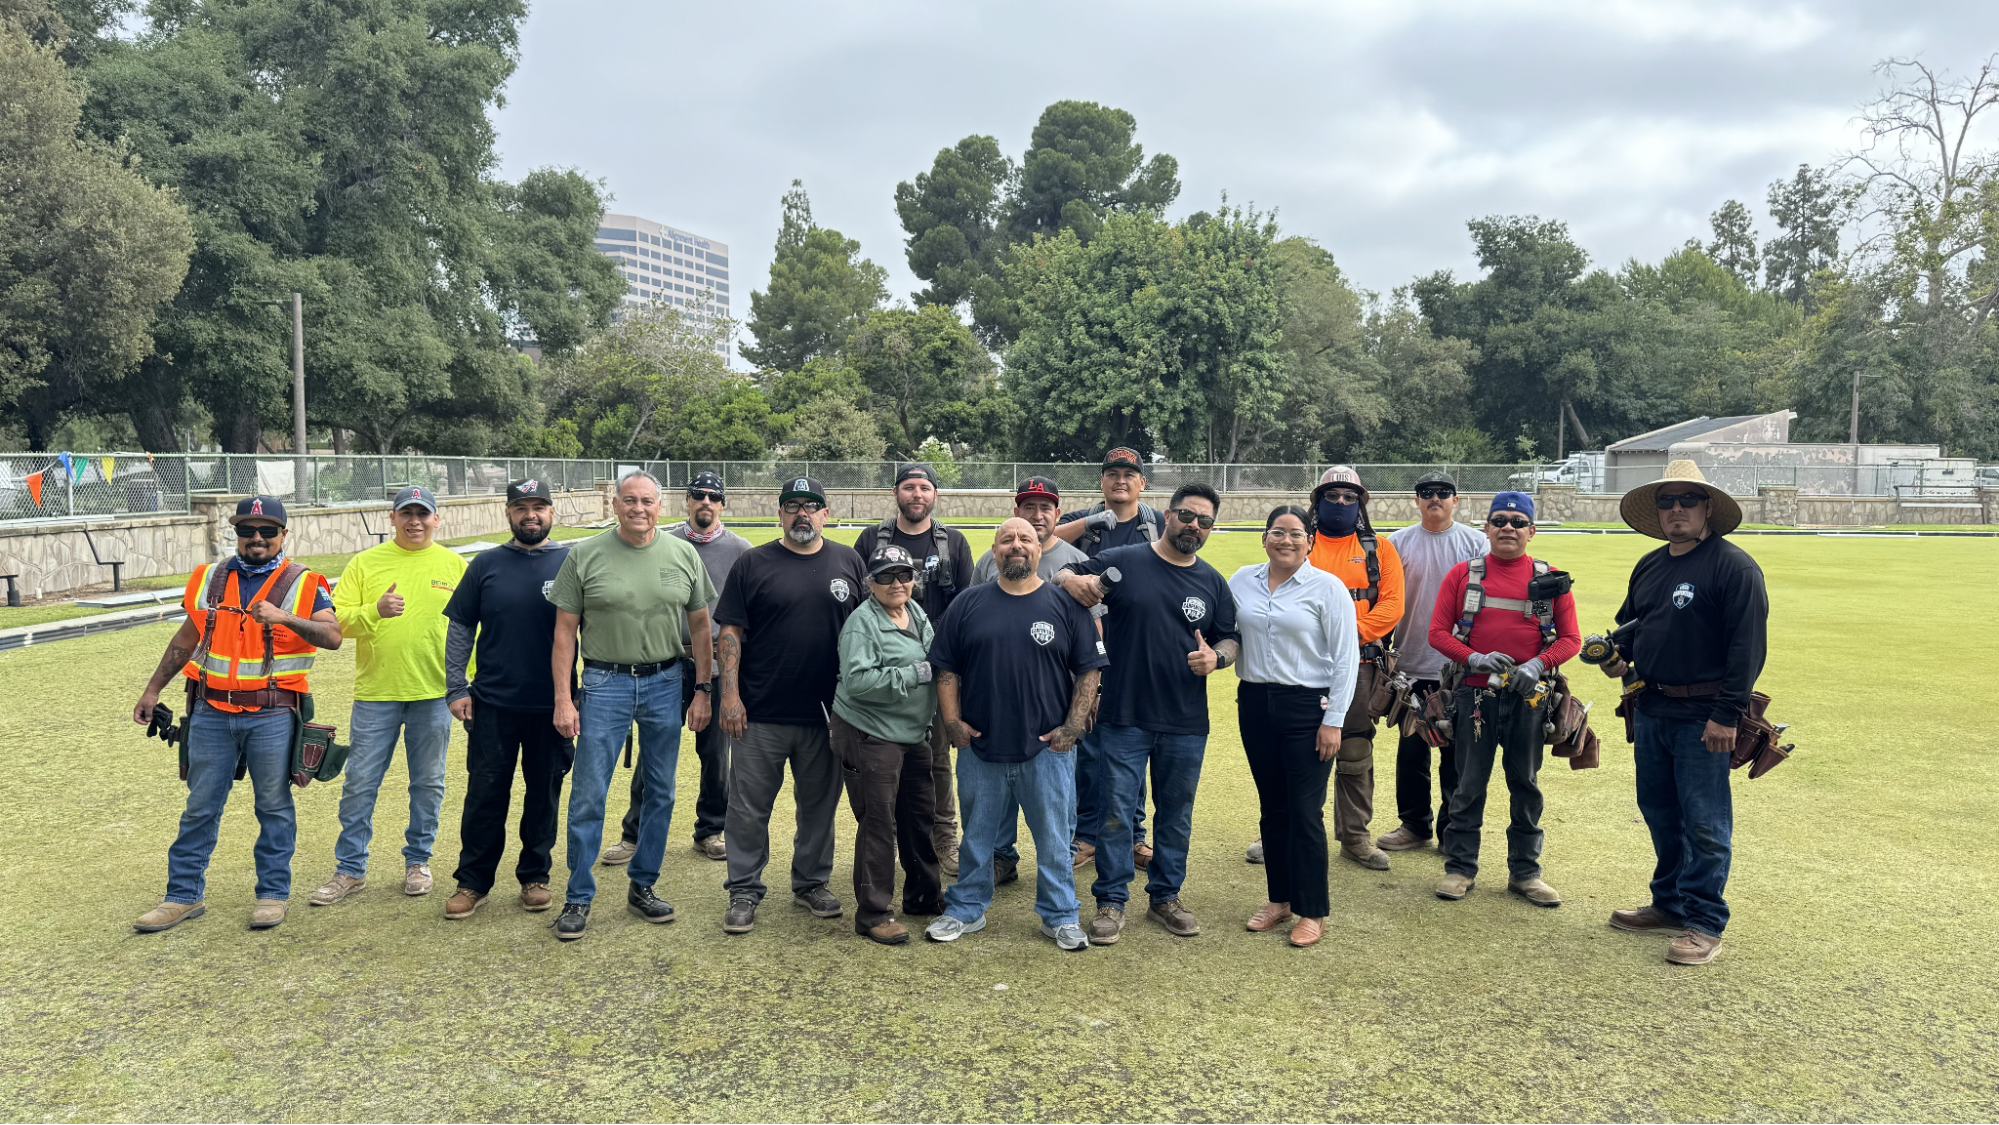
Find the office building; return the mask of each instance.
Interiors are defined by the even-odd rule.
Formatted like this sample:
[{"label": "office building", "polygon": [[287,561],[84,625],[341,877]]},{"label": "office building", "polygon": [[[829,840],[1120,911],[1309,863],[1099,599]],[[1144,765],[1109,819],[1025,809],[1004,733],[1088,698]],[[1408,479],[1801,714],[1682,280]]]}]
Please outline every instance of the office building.
[{"label": "office building", "polygon": [[[596,248],[617,262],[628,288],[624,300],[627,308],[657,301],[677,307],[696,328],[719,327],[718,320],[731,316],[728,245],[633,215],[606,213],[597,232]],[[717,351],[728,355],[727,338],[717,338]]]}]

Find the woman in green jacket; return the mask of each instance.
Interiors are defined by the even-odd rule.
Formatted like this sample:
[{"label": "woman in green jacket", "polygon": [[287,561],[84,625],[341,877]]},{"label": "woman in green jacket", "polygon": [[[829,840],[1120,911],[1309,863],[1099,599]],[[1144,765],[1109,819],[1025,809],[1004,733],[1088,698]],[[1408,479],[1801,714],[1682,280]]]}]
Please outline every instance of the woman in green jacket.
[{"label": "woman in green jacket", "polygon": [[922,608],[913,600],[919,567],[911,555],[898,545],[878,547],[869,561],[868,578],[871,595],[847,620],[839,641],[840,675],[830,718],[831,746],[841,762],[851,807],[858,821],[854,871],[857,933],[884,944],[905,944],[909,932],[891,910],[898,848],[904,873],[903,912],[913,915],[934,915],[942,911],[941,874],[931,835],[935,809],[930,767],[929,728],[938,708],[927,655],[935,632]]}]

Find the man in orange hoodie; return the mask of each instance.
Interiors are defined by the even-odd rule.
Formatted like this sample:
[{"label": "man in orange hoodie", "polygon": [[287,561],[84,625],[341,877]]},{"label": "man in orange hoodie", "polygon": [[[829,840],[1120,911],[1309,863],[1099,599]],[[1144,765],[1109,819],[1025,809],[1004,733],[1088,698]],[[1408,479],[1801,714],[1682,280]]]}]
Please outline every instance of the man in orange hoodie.
[{"label": "man in orange hoodie", "polygon": [[1342,465],[1327,470],[1311,498],[1316,527],[1309,562],[1344,582],[1355,602],[1362,662],[1353,698],[1343,726],[1335,770],[1334,828],[1344,857],[1372,870],[1388,870],[1389,860],[1370,834],[1373,803],[1373,740],[1377,724],[1367,708],[1379,667],[1375,664],[1403,613],[1403,564],[1390,540],[1375,535],[1367,509],[1369,494],[1354,468]]}]

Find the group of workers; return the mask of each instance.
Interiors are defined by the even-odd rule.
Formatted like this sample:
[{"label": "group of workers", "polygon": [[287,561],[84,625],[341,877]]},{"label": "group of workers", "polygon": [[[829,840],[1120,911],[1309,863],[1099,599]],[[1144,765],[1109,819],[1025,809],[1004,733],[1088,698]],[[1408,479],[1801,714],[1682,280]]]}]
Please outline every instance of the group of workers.
[{"label": "group of workers", "polygon": [[[170,680],[186,676],[191,708],[182,737],[188,795],[163,900],[135,926],[160,931],[204,913],[204,873],[233,780],[248,772],[260,823],[253,929],[281,924],[290,895],[296,750],[313,722],[308,674],[316,652],[356,641],[356,681],[333,872],[309,902],[330,907],[365,889],[376,795],[400,739],[410,777],[402,892],[428,894],[452,719],[469,731],[461,850],[445,918],[470,918],[494,893],[516,774],[524,786],[515,872],[523,910],[548,911],[562,780],[569,775],[565,886],[553,933],[566,942],[586,935],[600,867],[626,867],[628,911],[649,923],[672,922],[676,908],[658,894],[684,725],[702,762],[692,837],[697,854],[726,863],[724,931],[750,933],[765,899],[772,813],[788,767],[796,812],[789,878],[794,905],[824,919],[847,913],[833,887],[837,807],[843,791],[854,816],[853,927],[884,945],[908,942],[910,916],[938,943],[982,930],[997,887],[1018,879],[1020,821],[1034,839],[1039,928],[1063,951],[1117,943],[1140,869],[1150,920],[1178,937],[1202,932],[1184,896],[1194,806],[1210,728],[1207,676],[1234,667],[1239,731],[1260,802],[1260,836],[1247,855],[1266,869],[1267,898],[1245,925],[1310,947],[1327,924],[1331,846],[1362,868],[1388,870],[1389,853],[1437,845],[1445,860],[1437,897],[1460,901],[1475,889],[1488,785],[1496,762],[1508,787],[1507,889],[1539,908],[1563,901],[1543,877],[1539,771],[1549,736],[1548,702],[1582,643],[1566,575],[1527,553],[1537,529],[1532,495],[1498,492],[1477,529],[1457,521],[1457,483],[1440,471],[1415,482],[1420,522],[1378,537],[1358,473],[1331,468],[1304,505],[1281,504],[1263,518],[1263,560],[1225,578],[1200,556],[1220,516],[1221,496],[1195,482],[1176,489],[1162,512],[1143,501],[1144,460],[1121,447],[1102,460],[1102,502],[1064,514],[1054,480],[1028,478],[983,554],[936,518],[937,478],[920,463],[897,471],[893,513],[848,545],[827,539],[828,493],[810,476],[784,481],[777,495],[778,538],[756,547],[723,526],[725,483],[702,472],[685,489],[685,520],[664,529],[660,483],[639,471],[615,483],[616,527],[570,545],[550,540],[556,514],[543,481],[515,481],[506,495],[511,540],[466,559],[437,543],[438,503],[420,486],[394,497],[394,538],[353,558],[336,585],[289,559],[284,505],[256,496],[237,507],[238,554],[189,577],[182,624],[133,711],[146,724]],[[1616,929],[1672,932],[1668,961],[1705,964],[1721,946],[1732,831],[1729,754],[1764,658],[1766,602],[1760,569],[1725,537],[1741,522],[1737,503],[1685,463],[1623,498],[1625,522],[1664,543],[1635,566],[1607,674],[1626,677],[1635,730],[1637,802],[1656,845],[1650,903],[1611,914]],[[1384,714],[1397,729],[1395,829],[1372,837],[1374,735]],[[637,749],[628,814],[609,849],[604,815],[619,760]],[[1431,804],[1431,752],[1441,758],[1439,798]]]}]

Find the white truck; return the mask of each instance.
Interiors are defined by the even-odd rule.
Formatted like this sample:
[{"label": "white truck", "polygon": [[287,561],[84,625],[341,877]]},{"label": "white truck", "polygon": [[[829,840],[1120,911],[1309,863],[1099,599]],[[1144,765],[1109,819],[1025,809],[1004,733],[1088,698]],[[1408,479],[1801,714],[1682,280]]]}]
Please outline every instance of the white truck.
[{"label": "white truck", "polygon": [[1525,490],[1543,484],[1572,485],[1580,493],[1601,493],[1604,488],[1604,453],[1600,451],[1585,451],[1576,453],[1561,461],[1542,465],[1538,469],[1514,474],[1508,480],[1517,489]]}]

